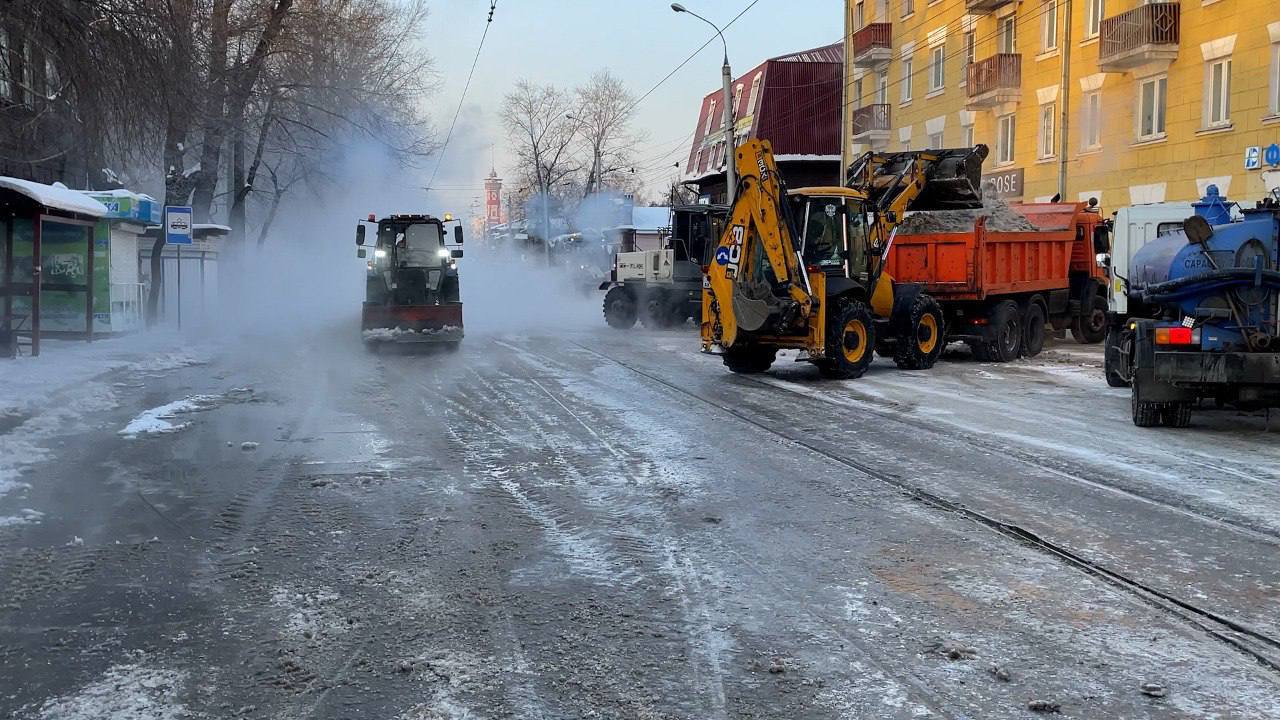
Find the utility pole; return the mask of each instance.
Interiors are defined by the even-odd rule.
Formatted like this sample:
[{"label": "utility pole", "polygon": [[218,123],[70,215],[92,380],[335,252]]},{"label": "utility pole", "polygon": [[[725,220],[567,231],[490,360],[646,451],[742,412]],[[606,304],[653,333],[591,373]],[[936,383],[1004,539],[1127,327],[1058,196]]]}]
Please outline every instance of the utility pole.
[{"label": "utility pole", "polygon": [[732,74],[727,51],[727,43],[720,28],[705,18],[687,9],[681,3],[671,3],[671,9],[675,12],[689,14],[713,27],[721,39],[724,50],[722,69],[723,95],[723,121],[724,141],[726,145],[726,164],[725,162],[727,204],[732,205],[736,192],[736,150],[734,134],[734,113],[732,105]]},{"label": "utility pole", "polygon": [[1072,0],[1065,0],[1065,16],[1067,20],[1063,25],[1063,36],[1059,45],[1061,49],[1060,60],[1062,64],[1061,77],[1061,85],[1059,90],[1060,116],[1059,162],[1058,185],[1057,191],[1062,200],[1066,201],[1067,170],[1069,142],[1070,68],[1072,40],[1071,32],[1072,24]]}]

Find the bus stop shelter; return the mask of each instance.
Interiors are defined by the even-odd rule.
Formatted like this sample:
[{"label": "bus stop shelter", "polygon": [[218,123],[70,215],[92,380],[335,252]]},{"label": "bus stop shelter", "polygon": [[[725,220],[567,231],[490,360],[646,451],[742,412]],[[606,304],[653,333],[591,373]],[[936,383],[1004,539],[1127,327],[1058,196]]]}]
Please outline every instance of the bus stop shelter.
[{"label": "bus stop shelter", "polygon": [[[62,335],[82,335],[89,341],[93,337],[95,298],[95,226],[108,210],[101,202],[60,185],[47,185],[10,177],[0,177],[0,297],[0,357],[11,357],[19,351],[19,337],[27,338],[32,356],[39,355],[43,320],[49,320],[52,310],[57,310],[57,331]],[[77,306],[83,308],[83,326],[67,314]],[[42,299],[47,292],[56,303],[54,308],[42,307]]]}]

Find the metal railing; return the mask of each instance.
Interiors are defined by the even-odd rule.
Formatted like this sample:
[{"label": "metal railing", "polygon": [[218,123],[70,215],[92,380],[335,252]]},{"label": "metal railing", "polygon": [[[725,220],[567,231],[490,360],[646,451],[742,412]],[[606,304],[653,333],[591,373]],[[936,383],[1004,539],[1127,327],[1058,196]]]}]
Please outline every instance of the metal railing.
[{"label": "metal railing", "polygon": [[854,109],[852,118],[853,132],[854,137],[874,131],[890,131],[890,104],[873,104]]},{"label": "metal railing", "polygon": [[144,287],[143,283],[111,283],[109,289],[111,312],[111,330],[115,332],[141,329],[144,325],[143,303]]},{"label": "metal railing", "polygon": [[1016,53],[999,53],[966,66],[966,87],[967,95],[972,98],[1000,89],[1010,89],[1015,90],[1021,88],[1021,55]]},{"label": "metal railing", "polygon": [[872,23],[867,25],[853,34],[853,56],[855,60],[873,49],[881,49],[890,50],[892,46],[892,23]]},{"label": "metal railing", "polygon": [[1101,21],[1099,60],[1103,62],[1118,55],[1134,50],[1144,45],[1178,45],[1180,41],[1180,4],[1176,2],[1153,2]]}]

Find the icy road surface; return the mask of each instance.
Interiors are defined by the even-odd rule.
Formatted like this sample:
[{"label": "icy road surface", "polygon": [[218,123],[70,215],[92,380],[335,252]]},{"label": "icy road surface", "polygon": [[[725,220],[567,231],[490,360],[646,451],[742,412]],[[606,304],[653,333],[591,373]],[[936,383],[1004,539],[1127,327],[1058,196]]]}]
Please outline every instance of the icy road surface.
[{"label": "icy road surface", "polygon": [[763,377],[735,377],[697,350],[693,333],[600,331],[558,336],[469,336],[458,353],[374,355],[342,328],[293,346],[263,340],[252,352],[204,349],[182,362],[111,364],[46,398],[30,394],[0,419],[0,718],[1025,718],[1277,718],[1280,708],[1280,452],[1260,417],[1201,413],[1190,430],[1138,430],[1130,424],[1127,394],[1101,382],[1097,349],[1059,343],[1035,361],[1000,366],[952,358],[930,372],[902,372],[882,360],[860,381],[822,382],[810,366],[782,360]]}]

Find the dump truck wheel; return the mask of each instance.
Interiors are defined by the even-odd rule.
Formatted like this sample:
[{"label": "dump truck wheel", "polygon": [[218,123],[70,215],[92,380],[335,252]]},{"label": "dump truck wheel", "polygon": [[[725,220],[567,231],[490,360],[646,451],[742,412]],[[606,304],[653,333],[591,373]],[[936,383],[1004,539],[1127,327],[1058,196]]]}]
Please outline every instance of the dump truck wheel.
[{"label": "dump truck wheel", "polygon": [[1023,332],[1020,312],[1016,303],[1010,300],[1006,300],[997,304],[990,317],[986,351],[988,359],[998,362],[1007,362],[1017,359],[1021,349]]},{"label": "dump truck wheel", "polygon": [[1028,306],[1023,318],[1023,336],[1022,353],[1029,358],[1034,357],[1042,351],[1045,342],[1046,332],[1046,316],[1043,304],[1033,299]]},{"label": "dump truck wheel", "polygon": [[1184,428],[1190,426],[1191,411],[1192,405],[1189,403],[1178,402],[1168,404],[1161,410],[1161,418],[1163,423],[1166,427],[1177,428]]},{"label": "dump truck wheel", "polygon": [[[1108,386],[1117,388],[1130,386],[1131,368],[1120,364],[1122,358],[1114,356],[1132,357],[1133,333],[1128,330],[1120,330],[1114,328],[1108,331],[1105,342],[1104,363],[1104,372]],[[1111,352],[1114,347],[1116,352]]]},{"label": "dump truck wheel", "polygon": [[776,348],[748,345],[736,345],[724,350],[722,359],[726,367],[732,372],[742,374],[758,374],[767,371],[772,364],[776,357]]},{"label": "dump truck wheel", "polygon": [[1131,403],[1133,422],[1136,427],[1159,427],[1163,422],[1164,418],[1163,407],[1162,403],[1139,401],[1138,396],[1138,389],[1136,381],[1132,389]]},{"label": "dump truck wheel", "polygon": [[838,379],[850,379],[863,376],[874,358],[876,342],[874,320],[866,304],[860,301],[851,301],[839,306],[830,321],[827,336],[827,353],[825,358],[816,364],[824,377]]},{"label": "dump truck wheel", "polygon": [[1079,344],[1097,344],[1105,339],[1107,324],[1107,302],[1105,298],[1098,295],[1093,295],[1089,309],[1083,310],[1081,315],[1073,319],[1071,328],[1073,337]]},{"label": "dump truck wheel", "polygon": [[921,293],[914,298],[910,307],[901,317],[896,330],[896,339],[893,357],[895,364],[902,369],[918,370],[931,368],[940,356],[945,345],[944,319],[940,305],[931,296]]},{"label": "dump truck wheel", "polygon": [[616,329],[629,329],[635,325],[638,313],[634,296],[628,289],[622,286],[615,286],[606,293],[603,305],[604,316],[608,325]]}]

